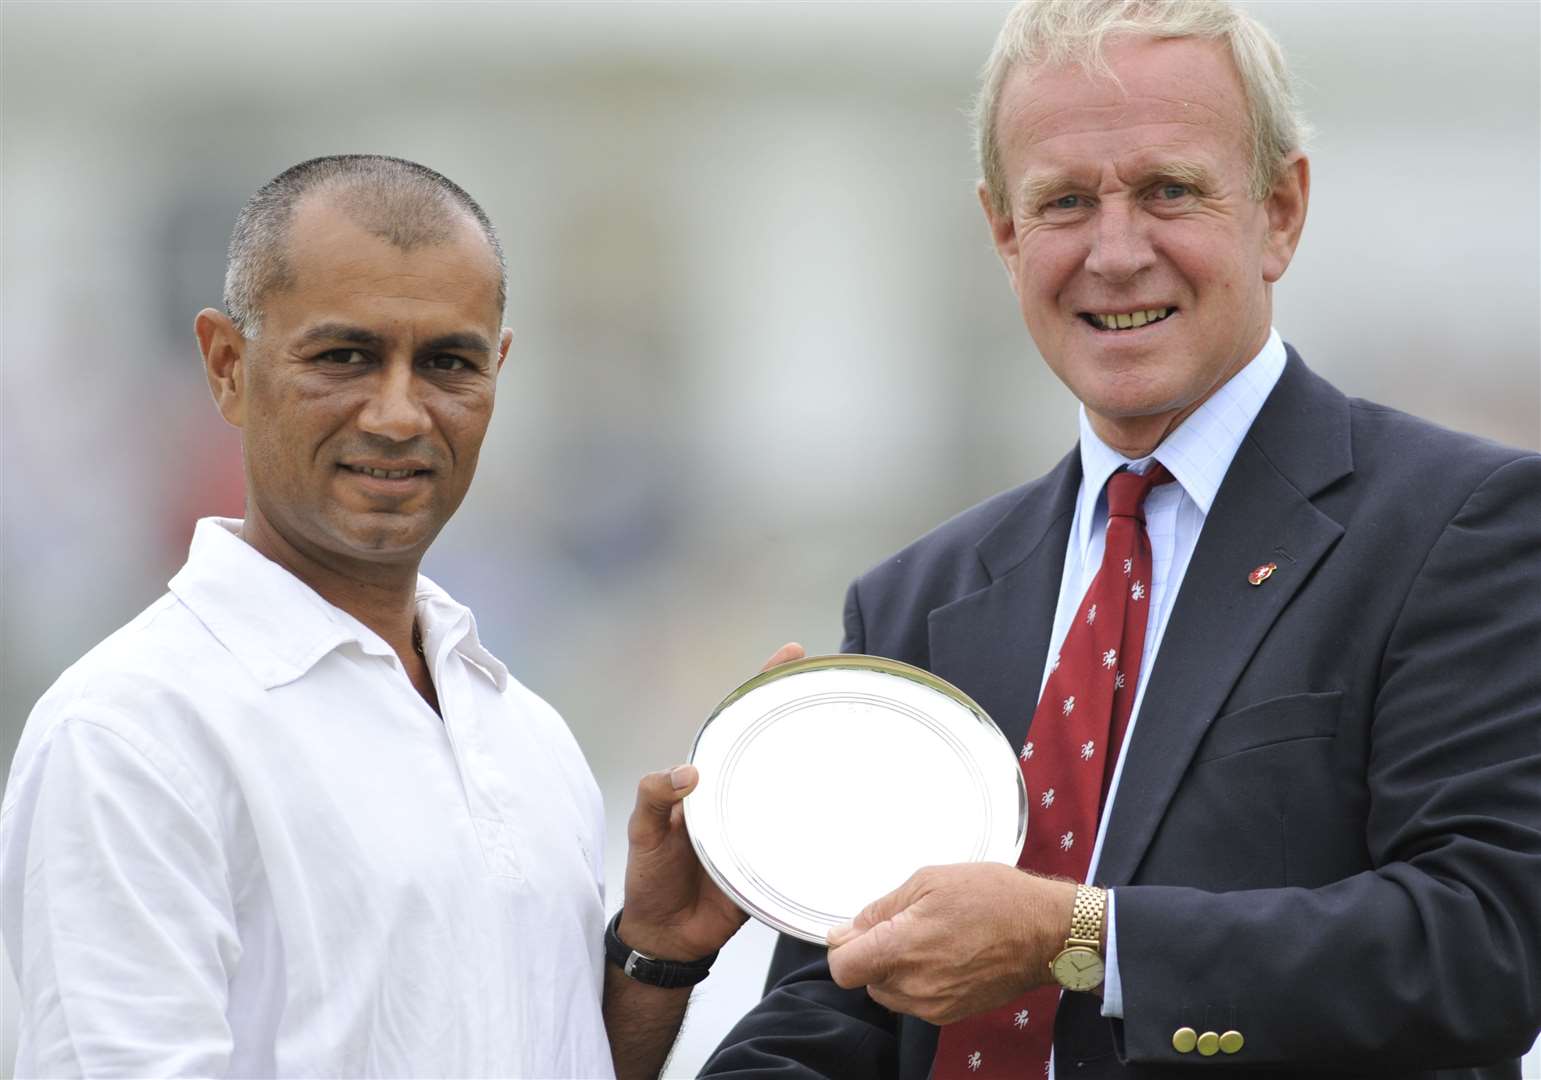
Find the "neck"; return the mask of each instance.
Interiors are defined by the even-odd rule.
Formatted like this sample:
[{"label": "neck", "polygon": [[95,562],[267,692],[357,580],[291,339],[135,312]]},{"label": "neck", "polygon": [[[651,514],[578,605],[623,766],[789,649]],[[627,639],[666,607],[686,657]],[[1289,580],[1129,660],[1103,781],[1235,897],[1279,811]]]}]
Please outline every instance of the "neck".
[{"label": "neck", "polygon": [[1088,416],[1092,429],[1103,443],[1126,458],[1137,459],[1147,456],[1191,413],[1191,409],[1182,412],[1158,416],[1122,418],[1105,418],[1088,410]]},{"label": "neck", "polygon": [[1190,416],[1232,378],[1247,366],[1262,350],[1268,340],[1268,324],[1254,347],[1239,350],[1238,359],[1222,372],[1212,385],[1194,400],[1174,410],[1146,415],[1104,416],[1088,408],[1087,415],[1094,433],[1109,447],[1127,458],[1136,459],[1149,455]]},{"label": "neck", "polygon": [[240,535],[253,548],[294,575],[332,605],[348,613],[376,633],[401,656],[412,655],[418,558],[402,563],[377,564],[324,552],[301,540],[292,539],[274,527],[249,500]]}]

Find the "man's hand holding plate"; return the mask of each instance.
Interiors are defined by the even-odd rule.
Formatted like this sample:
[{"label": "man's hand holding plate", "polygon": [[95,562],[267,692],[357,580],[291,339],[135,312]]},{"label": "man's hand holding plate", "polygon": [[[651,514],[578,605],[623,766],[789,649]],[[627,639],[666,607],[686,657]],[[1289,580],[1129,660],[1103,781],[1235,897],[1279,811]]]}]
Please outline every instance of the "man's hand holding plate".
[{"label": "man's hand holding plate", "polygon": [[[626,902],[617,934],[631,948],[660,960],[693,961],[718,951],[748,917],[720,890],[696,858],[684,821],[683,801],[700,779],[694,765],[680,765],[671,770],[646,774],[639,783],[636,803],[628,825],[629,848],[624,893]],[[803,647],[791,642],[775,651],[761,671],[804,657]]]},{"label": "man's hand holding plate", "polygon": [[865,985],[871,998],[885,1007],[936,1024],[949,1023],[1004,1004],[1037,985],[1050,981],[1049,964],[1068,936],[1075,888],[1072,882],[1038,876],[996,862],[925,867],[892,892],[864,908],[851,923],[829,932],[829,965],[834,982],[847,989]]}]

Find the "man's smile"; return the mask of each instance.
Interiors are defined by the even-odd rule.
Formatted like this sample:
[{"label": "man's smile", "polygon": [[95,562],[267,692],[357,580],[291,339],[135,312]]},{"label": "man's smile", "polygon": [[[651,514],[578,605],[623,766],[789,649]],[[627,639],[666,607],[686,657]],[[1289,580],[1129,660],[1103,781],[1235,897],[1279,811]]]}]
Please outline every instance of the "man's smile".
[{"label": "man's smile", "polygon": [[1157,306],[1148,308],[1118,311],[1092,312],[1079,312],[1078,317],[1099,331],[1122,332],[1143,327],[1163,321],[1178,310],[1173,306]]},{"label": "man's smile", "polygon": [[436,471],[417,461],[401,462],[372,462],[339,462],[338,471],[347,478],[350,484],[372,496],[403,497],[425,489],[432,481]]},{"label": "man's smile", "polygon": [[419,474],[429,474],[434,471],[425,465],[410,463],[373,464],[344,462],[339,465],[342,469],[379,479],[398,479],[410,477]]}]

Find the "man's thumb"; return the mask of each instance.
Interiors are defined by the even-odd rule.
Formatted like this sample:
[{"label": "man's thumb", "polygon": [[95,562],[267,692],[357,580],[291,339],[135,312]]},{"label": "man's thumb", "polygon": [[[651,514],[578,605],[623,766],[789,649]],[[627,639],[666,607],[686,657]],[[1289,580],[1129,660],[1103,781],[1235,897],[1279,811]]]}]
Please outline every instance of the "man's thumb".
[{"label": "man's thumb", "polygon": [[679,765],[670,770],[646,774],[639,782],[636,803],[628,825],[628,838],[631,844],[646,848],[654,846],[668,834],[672,810],[697,784],[699,777],[697,769],[691,765]]}]

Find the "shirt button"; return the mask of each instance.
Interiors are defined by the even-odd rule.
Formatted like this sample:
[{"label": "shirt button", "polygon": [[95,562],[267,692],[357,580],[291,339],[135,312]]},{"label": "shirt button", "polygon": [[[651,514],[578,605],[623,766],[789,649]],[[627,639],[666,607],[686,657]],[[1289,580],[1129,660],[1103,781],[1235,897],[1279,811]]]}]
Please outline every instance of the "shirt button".
[{"label": "shirt button", "polygon": [[1206,1057],[1215,1055],[1219,1050],[1220,1038],[1218,1034],[1212,1031],[1206,1031],[1198,1036],[1196,1045],[1199,1054]]},{"label": "shirt button", "polygon": [[1197,1044],[1198,1034],[1192,1027],[1181,1027],[1172,1034],[1172,1047],[1179,1053],[1185,1054],[1192,1052]]},{"label": "shirt button", "polygon": [[1244,1036],[1238,1031],[1233,1029],[1222,1033],[1219,1037],[1219,1047],[1222,1052],[1229,1055],[1239,1052],[1244,1047]]}]

